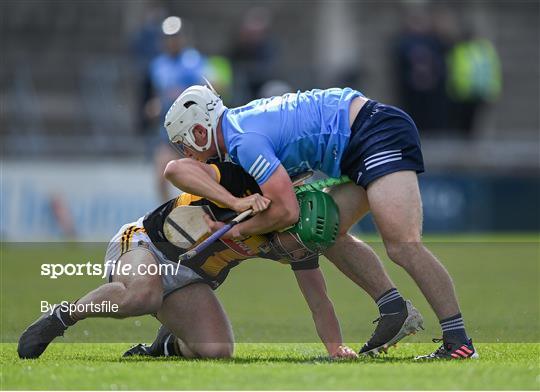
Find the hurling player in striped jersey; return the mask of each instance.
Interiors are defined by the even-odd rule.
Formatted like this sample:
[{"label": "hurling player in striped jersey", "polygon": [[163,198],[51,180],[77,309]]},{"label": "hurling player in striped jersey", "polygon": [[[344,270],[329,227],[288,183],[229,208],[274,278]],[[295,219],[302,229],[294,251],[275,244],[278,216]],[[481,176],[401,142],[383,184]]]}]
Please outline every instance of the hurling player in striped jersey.
[{"label": "hurling player in striped jersey", "polygon": [[[186,208],[205,208],[219,220],[226,220],[249,208],[258,213],[268,207],[268,200],[261,196],[257,183],[238,166],[230,163],[219,163],[206,166],[208,178],[226,189],[234,198],[232,210],[220,207],[208,200],[185,193],[165,203],[135,222],[124,225],[112,239],[107,247],[105,262],[109,268],[108,282],[74,301],[75,310],[59,305],[50,312],[45,313],[25,330],[19,339],[18,353],[21,358],[38,358],[56,337],[62,336],[67,329],[86,318],[99,317],[123,318],[144,315],[153,315],[163,324],[152,346],[136,345],[124,355],[179,356],[190,358],[225,358],[233,355],[234,341],[231,325],[225,312],[214,292],[225,280],[232,268],[249,259],[266,258],[290,264],[302,293],[310,309],[319,336],[331,358],[356,358],[358,354],[343,344],[339,323],[332,304],[327,295],[325,281],[318,264],[318,254],[305,247],[294,232],[288,232],[251,236],[235,241],[224,239],[216,242],[190,260],[177,264],[178,257],[187,250],[170,242],[164,234],[164,225],[174,210]],[[87,309],[85,305],[107,301],[117,306],[116,312],[110,308],[97,310]],[[163,266],[171,265],[176,268],[159,270],[161,274],[149,274],[147,266],[156,265]],[[328,195],[320,191],[310,202],[327,201]],[[120,265],[133,267],[126,275],[114,266]],[[339,215],[334,206],[334,226],[337,231]],[[186,226],[183,222],[177,222],[177,227]]]}]

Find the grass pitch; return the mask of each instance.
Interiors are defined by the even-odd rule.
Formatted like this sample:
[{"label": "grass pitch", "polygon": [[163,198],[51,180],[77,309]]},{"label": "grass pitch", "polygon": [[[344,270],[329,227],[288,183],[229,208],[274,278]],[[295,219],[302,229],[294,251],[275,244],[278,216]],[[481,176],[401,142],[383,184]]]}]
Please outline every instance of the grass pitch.
[{"label": "grass pitch", "polygon": [[433,350],[433,344],[402,344],[386,356],[379,358],[363,358],[356,361],[332,362],[322,358],[324,351],[318,344],[241,344],[237,347],[236,358],[231,360],[191,361],[186,360],[119,358],[119,354],[129,346],[124,344],[58,344],[54,345],[39,360],[23,361],[16,359],[15,344],[2,344],[2,389],[97,389],[112,390],[139,389],[220,389],[238,390],[249,389],[265,390],[270,389],[342,389],[436,389],[465,389],[488,390],[501,389],[536,390],[540,387],[539,378],[540,370],[538,362],[540,348],[538,344],[479,344],[477,348],[482,356],[480,360],[420,363],[413,362],[410,357]]},{"label": "grass pitch", "polygon": [[[325,352],[316,335],[311,317],[289,268],[270,261],[260,260],[249,261],[233,269],[230,276],[217,293],[231,319],[237,342],[235,359],[226,361],[195,361],[156,359],[121,359],[121,355],[132,343],[152,341],[158,324],[151,316],[123,320],[97,319],[85,320],[69,330],[64,338],[56,340],[39,360],[24,361],[17,359],[15,343],[23,329],[39,315],[41,299],[53,303],[75,299],[102,283],[99,277],[71,276],[53,280],[40,275],[41,263],[101,263],[106,244],[3,244],[1,249],[0,380],[3,389],[358,389],[540,389],[540,252],[538,235],[514,236],[447,236],[426,238],[427,245],[441,259],[452,275],[456,285],[467,327],[481,356],[480,360],[436,363],[414,363],[412,357],[433,351],[438,345],[430,342],[431,338],[441,336],[437,320],[422,295],[406,273],[386,259],[380,242],[372,244],[385,263],[390,275],[404,296],[411,299],[424,316],[426,331],[409,338],[389,355],[350,362],[331,362],[324,359]],[[377,309],[371,300],[327,261],[321,260],[330,296],[334,302],[345,340],[357,350],[375,328],[371,321],[377,317]]]}]

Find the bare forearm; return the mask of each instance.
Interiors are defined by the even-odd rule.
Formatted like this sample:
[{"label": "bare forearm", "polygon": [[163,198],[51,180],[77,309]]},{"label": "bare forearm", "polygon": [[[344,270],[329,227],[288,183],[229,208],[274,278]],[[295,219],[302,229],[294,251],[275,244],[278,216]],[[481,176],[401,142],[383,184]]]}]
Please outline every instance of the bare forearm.
[{"label": "bare forearm", "polygon": [[332,304],[329,300],[320,306],[320,308],[312,312],[313,319],[315,324],[318,335],[325,346],[329,354],[331,355],[335,354],[338,349],[342,344],[342,337],[338,320]]},{"label": "bare forearm", "polygon": [[339,350],[342,343],[342,338],[339,323],[331,301],[327,296],[326,287],[322,273],[320,268],[309,270],[299,270],[295,271],[295,275],[300,288],[311,311],[318,335],[326,347],[330,356],[334,357]]},{"label": "bare forearm", "polygon": [[272,175],[269,180],[260,186],[264,197],[273,202],[267,210],[250,220],[238,225],[237,231],[243,235],[253,235],[282,230],[295,224],[299,218],[299,208],[297,199],[290,179],[285,169],[280,165]]},{"label": "bare forearm", "polygon": [[170,162],[165,171],[165,177],[176,187],[184,191],[207,199],[228,208],[232,208],[235,198],[230,192],[221,185],[213,178],[197,162],[189,163],[182,160],[178,161]]},{"label": "bare forearm", "polygon": [[236,230],[243,236],[247,236],[261,234],[281,230],[290,226],[296,222],[291,222],[292,219],[289,214],[285,212],[277,206],[270,206],[269,209],[238,225]]}]

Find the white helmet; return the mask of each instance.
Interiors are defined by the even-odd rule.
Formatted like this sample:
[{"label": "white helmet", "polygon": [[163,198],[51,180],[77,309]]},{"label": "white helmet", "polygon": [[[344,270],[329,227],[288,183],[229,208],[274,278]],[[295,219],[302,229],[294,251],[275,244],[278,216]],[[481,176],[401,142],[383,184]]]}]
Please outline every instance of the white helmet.
[{"label": "white helmet", "polygon": [[[165,121],[164,125],[167,131],[170,141],[175,144],[180,143],[200,152],[207,151],[210,147],[213,140],[215,143],[218,155],[221,161],[221,155],[217,141],[217,127],[219,119],[226,108],[223,104],[221,98],[212,87],[196,85],[188,88],[182,92],[169,109],[165,117]],[[207,143],[203,147],[196,144],[193,131],[197,124],[205,128],[207,132]]]}]

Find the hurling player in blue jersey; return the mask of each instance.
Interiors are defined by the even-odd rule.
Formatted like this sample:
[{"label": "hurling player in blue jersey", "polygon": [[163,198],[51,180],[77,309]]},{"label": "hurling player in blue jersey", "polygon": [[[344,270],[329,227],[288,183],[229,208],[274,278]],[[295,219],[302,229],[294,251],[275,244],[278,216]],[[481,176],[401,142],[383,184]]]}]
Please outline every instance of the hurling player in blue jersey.
[{"label": "hurling player in blue jersey", "polygon": [[[466,333],[451,277],[441,263],[422,243],[422,205],[417,178],[424,168],[418,132],[413,120],[400,109],[377,102],[350,88],[314,90],[253,101],[241,107],[228,109],[214,90],[206,86],[192,86],[182,93],[171,107],[165,118],[165,125],[171,142],[182,148],[185,155],[202,162],[212,158],[227,159],[242,166],[258,183],[265,197],[271,200],[270,209],[235,227],[228,236],[239,237],[278,230],[291,226],[298,220],[299,209],[290,177],[309,170],[318,170],[333,178],[345,173],[353,182],[335,188],[331,193],[340,209],[341,226],[338,241],[325,254],[338,268],[365,290],[377,303],[381,314],[374,334],[361,350],[362,353],[376,353],[404,337],[403,331],[421,326],[408,324],[415,309],[403,299],[372,249],[362,242],[347,234],[348,230],[370,210],[374,219],[390,259],[405,269],[418,285],[440,320],[443,344],[434,353],[418,358],[427,359],[475,358],[479,357]],[[165,172],[166,178],[185,191],[209,198],[228,207],[231,199],[229,193],[207,179],[196,161],[186,159],[170,162]]]}]

